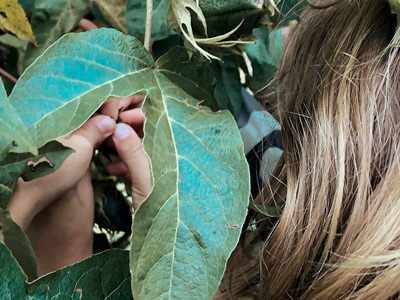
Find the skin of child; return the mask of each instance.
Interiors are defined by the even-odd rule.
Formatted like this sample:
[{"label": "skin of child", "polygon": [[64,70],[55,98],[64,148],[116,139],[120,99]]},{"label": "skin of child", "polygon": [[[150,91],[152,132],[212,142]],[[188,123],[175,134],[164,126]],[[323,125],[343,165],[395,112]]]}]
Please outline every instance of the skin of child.
[{"label": "skin of child", "polygon": [[[61,167],[52,174],[27,182],[20,179],[7,206],[12,219],[27,233],[35,253],[39,275],[45,274],[92,256],[94,211],[94,197],[89,168],[94,151],[98,147],[103,143],[115,149],[119,156],[120,162],[107,164],[106,169],[110,174],[120,176],[130,180],[134,210],[146,198],[150,190],[151,183],[150,170],[148,159],[142,148],[141,139],[143,135],[143,128],[144,118],[140,110],[143,97],[139,96],[132,96],[121,99],[110,99],[101,108],[101,114],[91,118],[76,131],[57,141],[75,150],[63,163]],[[117,125],[116,118],[122,122]]]}]

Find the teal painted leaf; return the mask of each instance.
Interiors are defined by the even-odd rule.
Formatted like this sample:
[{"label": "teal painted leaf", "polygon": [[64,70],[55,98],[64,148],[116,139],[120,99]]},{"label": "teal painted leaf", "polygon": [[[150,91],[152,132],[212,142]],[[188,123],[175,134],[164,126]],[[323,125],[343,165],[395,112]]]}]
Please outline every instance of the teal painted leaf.
[{"label": "teal painted leaf", "polygon": [[[224,273],[226,262],[237,243],[245,217],[249,194],[249,183],[248,166],[243,153],[243,145],[235,122],[231,114],[227,111],[212,112],[205,107],[199,106],[199,102],[172,83],[164,74],[167,70],[155,73],[157,85],[149,93],[143,107],[146,119],[145,128],[144,148],[151,161],[154,188],[147,200],[139,207],[135,214],[132,227],[134,240],[131,250],[132,287],[134,299],[210,299],[215,292]],[[159,61],[168,61],[169,66],[179,65],[179,60],[172,51]],[[178,66],[169,71],[178,75],[180,71]],[[166,67],[156,62],[156,69]]]},{"label": "teal painted leaf", "polygon": [[[138,0],[127,0],[126,12],[126,16],[128,29],[129,34],[130,34],[143,41],[145,32],[146,14],[146,1]],[[151,40],[154,41],[162,40],[175,32],[168,27],[167,22],[168,0],[153,0],[153,10],[152,25]]]},{"label": "teal painted leaf", "polygon": [[139,41],[112,29],[101,29],[79,34],[68,34],[64,36],[51,46],[25,72],[18,81],[9,99],[18,114],[37,145],[42,145],[47,142],[68,134],[80,126],[100,107],[103,102],[111,96],[124,97],[134,93],[146,86],[145,74],[152,71],[144,68],[149,67],[154,63],[151,56],[143,47]]},{"label": "teal painted leaf", "polygon": [[0,208],[0,234],[3,240],[2,242],[8,247],[19,264],[27,275],[29,280],[31,281],[37,278],[38,274],[37,275],[36,261],[34,253],[31,245],[27,236],[23,230],[15,223],[13,221],[10,216],[10,213]]},{"label": "teal painted leaf", "polygon": [[128,265],[129,256],[128,251],[120,250],[110,250],[94,256],[83,261],[56,271],[38,279],[31,283],[26,282],[26,275],[24,274],[7,247],[0,243],[0,259],[2,263],[0,265],[0,299],[16,299],[20,300],[37,299],[47,300],[48,299],[95,299],[128,300],[132,299],[129,282],[130,282],[130,277]]},{"label": "teal painted leaf", "polygon": [[52,141],[38,149],[38,155],[36,156],[30,153],[8,153],[4,159],[0,161],[0,208],[5,209],[6,206],[19,177],[22,177],[25,181],[30,180],[47,175],[57,170],[65,159],[74,151],[55,141]]},{"label": "teal painted leaf", "polygon": [[34,0],[34,7],[31,19],[31,26],[39,44],[39,48],[28,44],[24,59],[24,67],[26,68],[54,42],[66,33],[70,32],[78,23],[86,13],[87,3],[83,0]]},{"label": "teal painted leaf", "polygon": [[0,79],[0,149],[0,161],[2,161],[8,152],[30,152],[37,155],[37,149],[30,135],[26,130],[23,124],[14,109],[10,104],[4,88],[3,82]]}]

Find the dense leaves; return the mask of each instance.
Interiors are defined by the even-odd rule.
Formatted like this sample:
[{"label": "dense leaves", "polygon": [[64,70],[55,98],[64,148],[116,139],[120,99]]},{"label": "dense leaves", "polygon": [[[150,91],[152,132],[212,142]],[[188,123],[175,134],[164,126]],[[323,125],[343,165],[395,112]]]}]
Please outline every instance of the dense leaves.
[{"label": "dense leaves", "polygon": [[[227,111],[213,113],[202,104],[213,104],[211,72],[206,63],[194,57],[190,60],[184,48],[173,49],[154,64],[150,55],[137,40],[110,29],[102,29],[80,34],[68,34],[48,49],[22,75],[10,97],[10,101],[37,145],[66,134],[80,126],[109,96],[122,97],[145,90],[147,96],[143,109],[146,117],[144,147],[150,158],[152,167],[153,191],[149,198],[138,210],[134,219],[133,232],[135,239],[131,252],[133,293],[140,299],[153,299],[153,294],[145,295],[155,280],[169,279],[157,289],[151,289],[155,293],[170,293],[174,299],[191,292],[192,299],[204,299],[212,296],[224,272],[226,261],[238,241],[244,219],[249,193],[248,169],[243,152],[243,145],[235,121]],[[183,266],[191,282],[180,282]],[[189,258],[195,265],[189,266]],[[158,261],[163,256],[162,264]]]},{"label": "dense leaves", "polygon": [[32,283],[28,283],[25,275],[7,247],[0,243],[0,287],[0,299],[17,299],[21,300],[36,299],[91,299],[103,299],[118,300],[131,299],[130,282],[128,263],[129,256],[127,251],[119,250],[111,250],[100,255],[96,255],[79,263],[72,265],[40,278]]},{"label": "dense leaves", "polygon": [[70,32],[78,23],[85,14],[87,7],[85,0],[35,0],[34,4],[34,8],[31,20],[32,27],[39,43],[39,47],[35,47],[29,44],[24,58],[25,62],[23,66],[27,67],[54,42],[64,34]]}]

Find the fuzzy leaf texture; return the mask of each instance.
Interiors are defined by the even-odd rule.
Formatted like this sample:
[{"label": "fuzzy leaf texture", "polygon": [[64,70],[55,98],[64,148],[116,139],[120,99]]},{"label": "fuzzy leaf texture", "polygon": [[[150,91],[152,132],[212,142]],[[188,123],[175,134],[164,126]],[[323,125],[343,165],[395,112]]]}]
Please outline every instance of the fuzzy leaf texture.
[{"label": "fuzzy leaf texture", "polygon": [[129,256],[128,251],[118,250],[107,251],[75,264],[64,268],[40,278],[30,283],[27,282],[27,278],[7,247],[0,243],[0,259],[2,263],[0,265],[0,298],[5,300],[12,299],[24,300],[33,299],[76,299],[85,300],[92,299],[127,300],[131,299],[130,283],[130,277],[128,265]]},{"label": "fuzzy leaf texture", "polygon": [[191,60],[183,48],[174,49],[159,59],[156,64],[140,42],[113,29],[101,29],[79,34],[68,34],[51,46],[22,75],[9,99],[36,144],[42,144],[73,131],[85,122],[108,97],[124,97],[139,92],[147,94],[143,109],[146,117],[144,146],[152,165],[153,189],[151,195],[137,210],[132,228],[135,239],[132,244],[131,263],[133,294],[136,299],[210,299],[223,276],[227,259],[237,244],[246,212],[250,189],[248,168],[243,151],[243,145],[234,119],[228,111],[213,112],[202,104],[212,104],[215,99],[211,96],[213,84],[212,74],[205,63],[194,56]]},{"label": "fuzzy leaf texture", "polygon": [[[133,235],[136,240],[132,243],[131,256],[132,288],[135,299],[210,299],[215,292],[224,272],[226,261],[237,243],[245,216],[249,193],[248,167],[243,152],[243,145],[233,118],[227,111],[211,112],[207,107],[202,108],[197,100],[180,90],[168,80],[169,75],[177,76],[185,70],[188,59],[185,50],[178,56],[172,51],[156,63],[156,67],[159,71],[156,76],[157,86],[153,94],[146,99],[143,109],[146,117],[144,147],[151,160],[154,187],[148,199],[138,208],[133,221]],[[195,82],[193,74],[189,79]]]},{"label": "fuzzy leaf texture", "polygon": [[23,8],[18,2],[17,0],[2,0],[0,3],[0,29],[4,31],[8,31],[14,34],[18,37],[24,40],[27,40],[36,45],[37,45],[37,42]]}]

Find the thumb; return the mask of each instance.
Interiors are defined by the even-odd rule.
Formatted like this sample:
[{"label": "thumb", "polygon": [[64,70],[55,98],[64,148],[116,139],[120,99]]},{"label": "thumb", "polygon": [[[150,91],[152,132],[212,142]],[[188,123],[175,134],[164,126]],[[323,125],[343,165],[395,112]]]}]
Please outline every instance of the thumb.
[{"label": "thumb", "polygon": [[75,136],[80,136],[86,139],[90,144],[93,149],[97,148],[103,141],[113,133],[116,127],[116,123],[113,119],[108,116],[102,115],[98,115],[91,118],[83,125],[77,130],[72,134]]},{"label": "thumb", "polygon": [[116,129],[112,137],[115,145],[115,149],[128,170],[127,174],[132,183],[132,196],[134,207],[135,209],[149,194],[151,185],[150,168],[148,158],[143,149],[141,139],[137,134],[130,126],[123,123],[118,123]]}]

